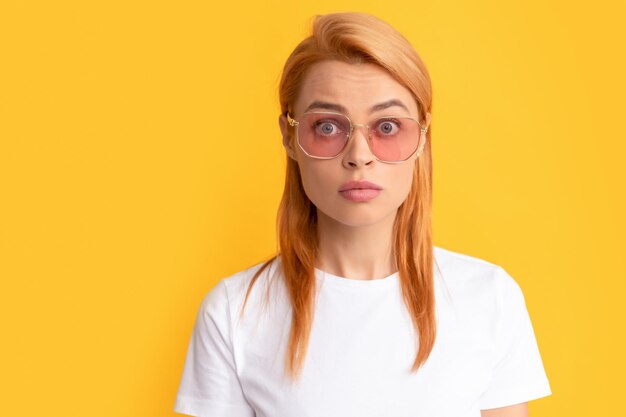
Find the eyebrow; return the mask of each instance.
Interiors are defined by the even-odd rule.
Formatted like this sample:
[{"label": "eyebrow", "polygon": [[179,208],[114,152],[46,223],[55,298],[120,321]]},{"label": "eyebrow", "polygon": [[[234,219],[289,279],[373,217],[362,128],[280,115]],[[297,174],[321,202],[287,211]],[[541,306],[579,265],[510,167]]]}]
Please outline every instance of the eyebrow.
[{"label": "eyebrow", "polygon": [[405,104],[401,101],[397,99],[392,99],[385,102],[377,104],[371,108],[370,113],[386,109],[390,107],[397,106],[402,108],[408,112],[409,112],[409,110]]},{"label": "eyebrow", "polygon": [[[307,112],[312,109],[321,109],[337,111],[343,113],[347,113],[347,109],[343,106],[339,104],[327,102],[320,101],[316,100],[311,103],[305,110],[304,112]],[[401,101],[397,99],[393,99],[377,104],[371,107],[370,112],[371,113],[389,108],[395,106],[400,107],[409,112],[407,106]]]},{"label": "eyebrow", "polygon": [[303,112],[307,112],[312,109],[321,109],[337,111],[342,113],[346,113],[346,109],[345,107],[341,105],[328,102],[318,101],[316,100],[311,103]]}]

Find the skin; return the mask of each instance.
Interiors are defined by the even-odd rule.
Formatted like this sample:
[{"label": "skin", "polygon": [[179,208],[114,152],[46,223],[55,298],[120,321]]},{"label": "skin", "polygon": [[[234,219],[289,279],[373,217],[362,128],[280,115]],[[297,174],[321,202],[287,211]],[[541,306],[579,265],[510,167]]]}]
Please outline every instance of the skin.
[{"label": "skin", "polygon": [[484,417],[528,417],[528,403],[526,402],[520,404],[504,407],[486,410],[481,410],[481,416]]},{"label": "skin", "polygon": [[[317,267],[331,274],[352,279],[375,279],[387,277],[396,271],[392,250],[392,230],[397,210],[409,193],[414,167],[417,159],[415,155],[403,163],[389,164],[376,160],[368,145],[365,129],[355,128],[352,138],[344,152],[335,158],[323,160],[309,157],[290,137],[290,129],[285,115],[280,115],[279,123],[286,151],[298,164],[306,194],[317,208],[318,220],[319,252],[317,258]],[[312,103],[326,103],[337,107],[356,124],[368,124],[379,117],[388,115],[407,116],[420,120],[417,104],[410,91],[400,84],[383,69],[373,64],[350,64],[338,61],[330,60],[312,65],[302,83],[297,100],[293,107],[293,118],[297,120],[306,110],[338,111]],[[365,202],[356,202],[345,199],[338,191],[341,185],[350,180],[367,180],[382,187],[380,194],[372,200]],[[527,417],[527,403],[481,411],[482,417]],[[374,106],[392,101],[402,102],[383,109],[373,110]],[[430,114],[426,114],[426,125],[430,125]]]},{"label": "skin", "polygon": [[[389,276],[397,270],[393,265],[392,248],[392,227],[398,208],[406,198],[410,189],[416,156],[400,164],[388,164],[377,161],[368,146],[365,129],[355,128],[351,141],[343,153],[334,159],[322,160],[308,157],[297,144],[289,141],[287,119],[281,115],[279,122],[286,150],[298,162],[305,192],[317,208],[320,249],[317,267],[332,274],[353,279],[374,279]],[[305,110],[330,110],[318,107],[308,109],[312,103],[317,101],[342,106],[346,115],[355,123],[368,123],[383,115],[411,116],[417,119],[419,115],[417,105],[410,92],[391,77],[387,72],[372,64],[349,64],[337,61],[324,61],[311,67],[301,86],[299,97],[293,108],[293,117],[297,119]],[[375,199],[367,202],[353,202],[342,197],[338,190],[341,185],[350,180],[366,180],[377,184],[384,189]],[[372,111],[372,106],[394,100],[400,101],[406,108],[396,105],[383,109]]]}]

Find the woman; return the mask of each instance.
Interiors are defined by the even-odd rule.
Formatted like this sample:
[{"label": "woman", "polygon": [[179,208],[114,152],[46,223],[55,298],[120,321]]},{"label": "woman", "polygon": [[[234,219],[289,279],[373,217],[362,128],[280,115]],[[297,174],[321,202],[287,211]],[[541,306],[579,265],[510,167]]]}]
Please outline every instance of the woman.
[{"label": "woman", "polygon": [[198,416],[244,416],[291,417],[314,416],[499,417],[527,415],[527,401],[551,394],[521,289],[502,268],[482,260],[433,246],[431,223],[431,83],[424,64],[405,38],[381,20],[366,14],[342,13],[317,16],[311,36],[300,43],[286,61],[280,85],[280,128],[287,157],[286,183],[278,215],[279,253],[271,259],[221,280],[202,302],[193,332],[175,407],[177,412]]}]

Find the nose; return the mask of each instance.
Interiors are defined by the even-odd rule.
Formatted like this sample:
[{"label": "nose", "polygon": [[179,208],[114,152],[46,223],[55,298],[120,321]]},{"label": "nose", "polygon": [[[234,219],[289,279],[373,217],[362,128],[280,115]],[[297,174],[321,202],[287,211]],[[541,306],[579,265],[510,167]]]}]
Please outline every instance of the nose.
[{"label": "nose", "polygon": [[375,157],[371,151],[369,144],[368,133],[368,127],[361,125],[355,125],[353,129],[352,134],[342,159],[345,167],[352,168],[356,168],[369,165],[375,160]]}]

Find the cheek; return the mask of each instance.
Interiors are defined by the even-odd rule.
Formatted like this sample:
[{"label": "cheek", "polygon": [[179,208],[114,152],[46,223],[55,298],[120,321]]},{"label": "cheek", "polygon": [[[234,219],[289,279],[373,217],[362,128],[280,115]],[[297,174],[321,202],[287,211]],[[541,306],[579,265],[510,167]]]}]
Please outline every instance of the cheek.
[{"label": "cheek", "polygon": [[394,196],[398,199],[397,203],[401,204],[405,200],[409,193],[411,189],[413,179],[414,171],[414,164],[407,164],[407,167],[403,166],[402,169],[395,173],[394,178],[395,178],[394,185]]},{"label": "cheek", "polygon": [[317,206],[325,200],[331,198],[330,193],[334,185],[330,168],[325,170],[320,167],[312,167],[305,164],[300,164],[300,174],[302,179],[303,187],[308,198]]}]

